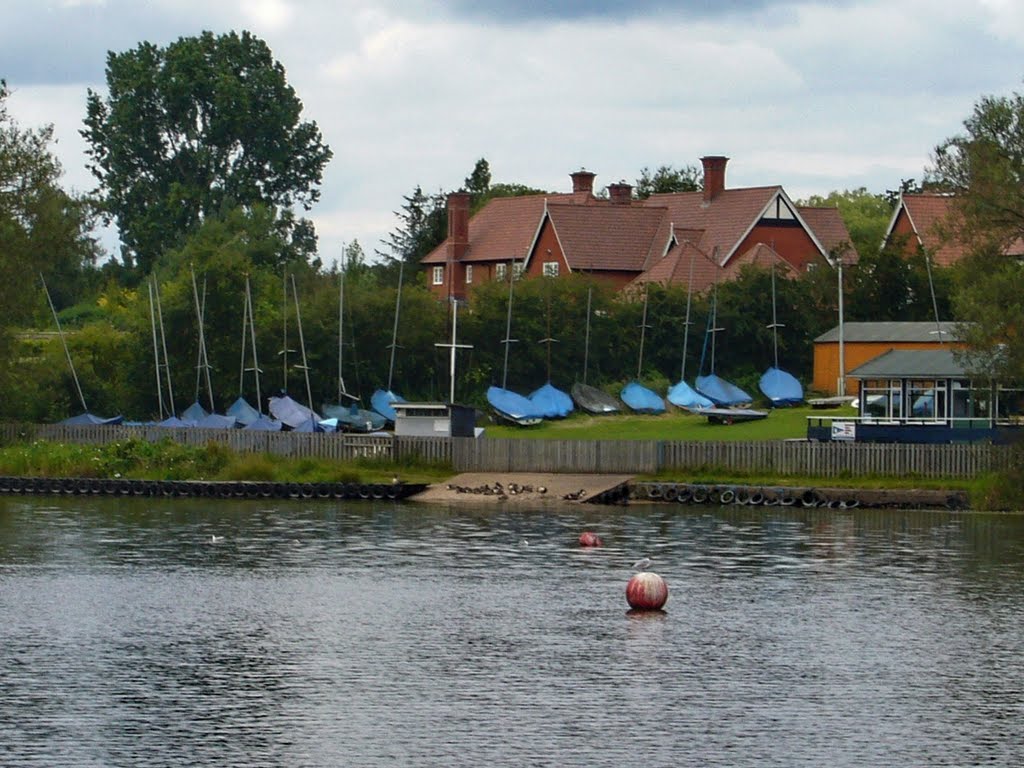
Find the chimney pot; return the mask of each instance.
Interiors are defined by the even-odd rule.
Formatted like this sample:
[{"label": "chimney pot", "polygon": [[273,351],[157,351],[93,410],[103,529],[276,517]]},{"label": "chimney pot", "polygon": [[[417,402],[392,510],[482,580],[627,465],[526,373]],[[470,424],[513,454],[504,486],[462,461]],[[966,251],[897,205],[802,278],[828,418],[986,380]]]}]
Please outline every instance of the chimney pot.
[{"label": "chimney pot", "polygon": [[725,189],[725,169],[729,158],[724,156],[706,156],[701,158],[703,169],[703,199],[705,203],[709,203]]},{"label": "chimney pot", "polygon": [[573,194],[589,196],[593,194],[593,182],[596,174],[584,170],[580,170],[571,174],[573,185]]},{"label": "chimney pot", "polygon": [[632,185],[622,182],[609,185],[609,196],[611,204],[616,205],[630,205],[632,201]]}]

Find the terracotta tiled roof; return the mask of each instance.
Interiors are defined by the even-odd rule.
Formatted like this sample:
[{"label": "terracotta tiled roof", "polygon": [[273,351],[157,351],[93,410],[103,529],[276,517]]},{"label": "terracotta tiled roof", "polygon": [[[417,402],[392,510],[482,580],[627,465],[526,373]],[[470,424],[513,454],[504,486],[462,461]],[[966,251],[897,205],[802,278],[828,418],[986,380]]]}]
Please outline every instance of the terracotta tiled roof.
[{"label": "terracotta tiled roof", "polygon": [[859,259],[859,255],[853,246],[849,233],[838,209],[825,207],[806,207],[800,206],[798,210],[800,215],[813,231],[824,248],[831,254],[836,249],[843,245],[847,246],[844,257],[844,264],[856,263]]},{"label": "terracotta tiled roof", "polygon": [[901,196],[901,205],[904,212],[909,218],[921,244],[932,256],[936,265],[949,266],[963,258],[967,251],[963,244],[943,237],[942,230],[953,211],[954,197],[946,194],[922,193],[920,194],[905,194]]},{"label": "terracotta tiled roof", "polygon": [[[572,194],[560,195],[535,195],[492,199],[469,221],[469,246],[461,261],[468,262],[521,260],[525,258],[534,238],[544,210],[545,200],[572,199]],[[447,239],[423,259],[422,264],[444,264],[447,259]]]},{"label": "terracotta tiled roof", "polygon": [[[895,212],[886,236],[890,236],[901,214],[908,216],[911,224],[918,237],[920,243],[932,256],[938,266],[950,266],[965,257],[970,250],[967,246],[949,235],[954,228],[952,218],[955,214],[956,198],[951,194],[928,193],[902,194],[900,203]],[[1018,238],[1004,248],[1003,253],[1009,256],[1024,256],[1024,241]]]},{"label": "terracotta tiled roof", "polygon": [[782,189],[778,186],[729,189],[723,190],[709,204],[705,204],[702,192],[667,193],[651,195],[643,204],[667,207],[669,219],[677,231],[685,231],[691,234],[702,232],[699,242],[695,243],[704,252],[710,254],[717,248],[722,260],[726,259],[737,246],[775,194]]},{"label": "terracotta tiled roof", "polygon": [[664,285],[679,285],[686,286],[690,276],[691,262],[693,269],[693,292],[700,293],[712,286],[717,278],[721,279],[723,269],[713,262],[709,256],[691,243],[685,242],[680,246],[674,247],[664,256],[653,263],[651,267],[628,284],[627,289],[641,287],[647,283],[656,283]]},{"label": "terracotta tiled roof", "polygon": [[[575,270],[590,270],[641,271],[652,258],[652,254],[660,255],[666,246],[668,237],[667,228],[662,227],[666,214],[665,209],[630,205],[584,206],[548,201],[548,213],[569,267]],[[659,243],[657,236],[659,231],[664,233]]]},{"label": "terracotta tiled roof", "polygon": [[783,274],[796,276],[797,272],[796,268],[782,257],[770,246],[762,243],[757,243],[753,247],[731,259],[726,271],[731,276],[737,275],[742,267],[748,265],[767,270],[776,265],[783,267]]}]

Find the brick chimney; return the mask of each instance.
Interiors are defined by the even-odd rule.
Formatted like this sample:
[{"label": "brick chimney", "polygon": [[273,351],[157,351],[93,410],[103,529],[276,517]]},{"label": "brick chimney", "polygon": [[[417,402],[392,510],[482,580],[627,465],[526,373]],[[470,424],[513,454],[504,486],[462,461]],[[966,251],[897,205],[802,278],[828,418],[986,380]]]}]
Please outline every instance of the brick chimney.
[{"label": "brick chimney", "polygon": [[728,158],[724,156],[706,156],[701,158],[703,169],[703,199],[705,203],[709,203],[725,189],[725,171]]},{"label": "brick chimney", "polygon": [[469,243],[470,193],[461,191],[448,194],[447,202],[449,258],[457,261],[462,258],[468,248]]},{"label": "brick chimney", "polygon": [[587,198],[593,195],[593,182],[596,174],[582,169],[571,174],[573,185],[573,195],[577,198]]},{"label": "brick chimney", "polygon": [[632,201],[632,186],[624,182],[609,184],[608,190],[611,204],[616,205],[630,205]]}]

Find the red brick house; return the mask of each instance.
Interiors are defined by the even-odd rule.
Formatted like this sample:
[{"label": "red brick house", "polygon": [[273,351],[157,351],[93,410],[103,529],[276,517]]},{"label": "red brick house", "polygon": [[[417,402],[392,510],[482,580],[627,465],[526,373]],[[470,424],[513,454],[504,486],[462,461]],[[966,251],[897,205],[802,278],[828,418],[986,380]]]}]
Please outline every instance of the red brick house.
[{"label": "red brick house", "polygon": [[850,239],[837,210],[797,207],[780,186],[726,189],[725,182],[726,157],[703,157],[704,187],[702,191],[653,195],[645,201],[634,201],[630,184],[610,184],[607,200],[593,195],[594,174],[586,171],[573,172],[573,193],[493,199],[473,217],[469,216],[469,194],[453,193],[448,200],[449,238],[422,260],[428,271],[428,283],[437,296],[463,298],[475,283],[504,278],[512,261],[529,276],[562,276],[579,270],[608,280],[618,287],[650,280],[687,283],[691,253],[695,253],[694,290],[704,290],[717,279],[730,279],[744,263],[770,264],[777,259],[797,272],[828,265],[830,252]]},{"label": "red brick house", "polygon": [[[963,259],[969,252],[969,247],[949,235],[954,229],[952,217],[955,212],[955,196],[947,193],[907,193],[901,195],[893,214],[885,236],[885,243],[897,239],[902,240],[905,254],[912,255],[922,248],[930,255],[933,264],[942,267],[949,267]],[[1024,242],[1018,239],[1004,249],[1004,255],[1020,257],[1024,255]]]}]

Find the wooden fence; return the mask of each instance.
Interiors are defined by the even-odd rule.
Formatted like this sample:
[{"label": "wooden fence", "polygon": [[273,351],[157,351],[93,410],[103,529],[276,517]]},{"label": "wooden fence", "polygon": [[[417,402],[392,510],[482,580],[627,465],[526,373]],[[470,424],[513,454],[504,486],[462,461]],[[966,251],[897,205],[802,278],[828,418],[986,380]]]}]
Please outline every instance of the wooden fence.
[{"label": "wooden fence", "polygon": [[536,472],[642,474],[710,468],[771,474],[827,477],[872,475],[964,478],[1009,466],[1012,448],[987,444],[892,444],[786,441],[745,442],[619,441],[367,436],[330,433],[258,432],[235,430],[172,429],[151,427],[0,424],[0,444],[31,439],[84,444],[103,444],[135,438],[154,442],[165,439],[188,445],[203,445],[213,440],[239,452],[343,460],[365,457],[396,460],[415,459],[450,464],[458,472]]}]

